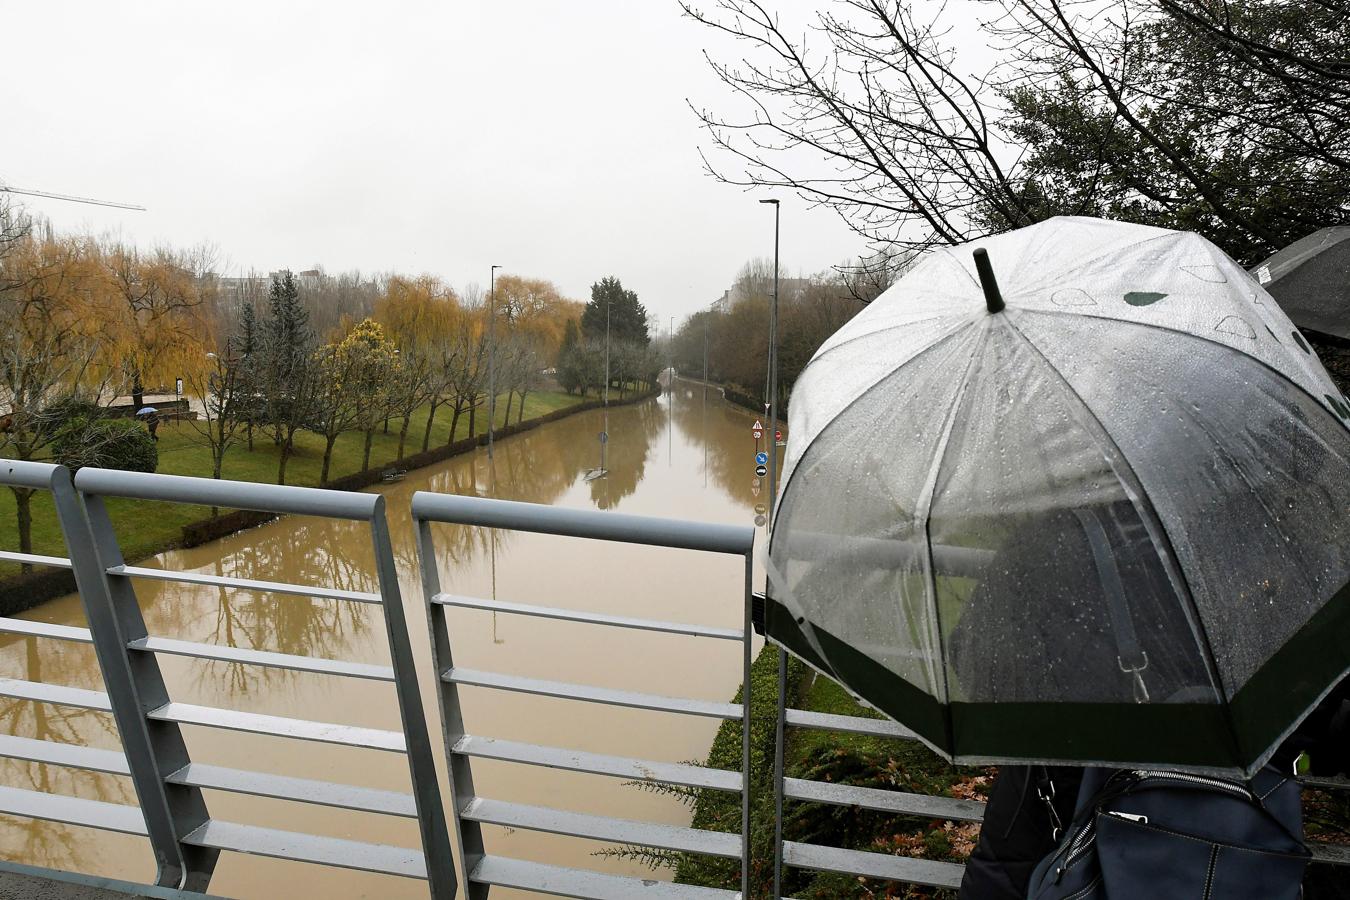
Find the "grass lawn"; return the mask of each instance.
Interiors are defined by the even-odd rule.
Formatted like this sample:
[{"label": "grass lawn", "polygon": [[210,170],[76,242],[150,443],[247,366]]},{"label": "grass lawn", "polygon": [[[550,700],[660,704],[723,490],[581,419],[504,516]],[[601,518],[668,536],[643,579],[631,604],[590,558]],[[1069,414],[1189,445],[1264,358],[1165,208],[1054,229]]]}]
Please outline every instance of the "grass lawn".
[{"label": "grass lawn", "polygon": [[[148,556],[179,539],[182,526],[209,516],[209,508],[133,500],[111,499],[106,502],[128,561]],[[159,428],[159,473],[210,477],[212,456],[203,436],[188,422],[164,421]],[[224,455],[223,479],[275,483],[280,453],[267,432],[255,431],[253,452],[241,440]],[[296,435],[294,451],[287,468],[287,484],[317,486],[321,467],[324,442],[322,437],[302,430]],[[66,556],[51,500],[43,491],[33,496],[33,553]],[[360,471],[364,437],[361,433],[343,434],[336,443],[330,473],[332,480]],[[583,398],[559,392],[541,391],[530,394],[526,402],[526,420],[580,403]],[[371,468],[377,470],[395,462],[401,419],[390,420],[388,435],[377,430],[372,443]],[[18,537],[13,493],[0,489],[0,548],[18,550]],[[405,448],[407,456],[420,451],[429,409],[425,406],[413,415]],[[448,443],[452,410],[438,409],[429,445],[433,447]],[[454,439],[468,438],[468,415],[462,415]],[[18,564],[0,563],[0,578],[19,573]],[[505,397],[497,402],[498,426],[504,425]],[[481,411],[476,424],[480,434],[486,423],[486,413]],[[518,401],[512,405],[512,422],[517,418]]]}]

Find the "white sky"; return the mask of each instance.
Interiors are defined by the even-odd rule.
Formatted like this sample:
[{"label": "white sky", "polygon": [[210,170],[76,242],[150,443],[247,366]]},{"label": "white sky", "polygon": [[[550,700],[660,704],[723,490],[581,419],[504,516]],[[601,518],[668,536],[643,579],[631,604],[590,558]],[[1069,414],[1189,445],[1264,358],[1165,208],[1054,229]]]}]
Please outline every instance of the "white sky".
[{"label": "white sky", "polygon": [[[456,286],[486,281],[489,265],[500,262],[507,272],[551,279],[570,297],[587,300],[591,282],[614,273],[665,323],[717,299],[746,259],[772,253],[772,208],[703,174],[697,148],[707,142],[685,100],[716,107],[731,100],[706,67],[701,48],[728,49],[710,30],[682,17],[674,0],[615,0],[424,3],[170,2],[109,3],[0,0],[5,72],[0,87],[0,179],[16,186],[140,203],[148,212],[126,212],[31,198],[23,202],[64,229],[115,230],[136,243],[215,244],[229,272],[283,268],[437,273]],[[837,218],[785,196],[781,255],[785,272],[817,271],[856,255],[864,246]],[[779,0],[798,16],[819,5],[805,0]]]}]

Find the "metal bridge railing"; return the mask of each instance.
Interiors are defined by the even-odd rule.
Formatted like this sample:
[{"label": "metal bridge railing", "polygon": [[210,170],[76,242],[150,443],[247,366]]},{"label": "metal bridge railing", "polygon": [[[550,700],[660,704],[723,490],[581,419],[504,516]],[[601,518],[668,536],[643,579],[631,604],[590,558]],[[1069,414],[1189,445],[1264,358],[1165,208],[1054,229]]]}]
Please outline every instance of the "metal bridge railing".
[{"label": "metal bridge railing", "polygon": [[[67,539],[70,546],[84,545],[85,576],[79,581],[109,692],[156,856],[182,865],[181,887],[205,891],[219,852],[225,850],[426,880],[432,897],[448,900],[455,896],[456,884],[432,746],[418,693],[413,659],[381,495],[84,468],[74,479],[86,516],[86,534]],[[369,525],[379,591],[369,592],[127,566],[103,501],[107,496],[347,519]],[[148,634],[134,590],[139,578],[374,604],[383,610],[391,667],[178,640]],[[156,660],[162,653],[392,683],[400,708],[402,731],[391,731],[174,702]],[[194,725],[406,754],[412,786],[411,795],[192,762],[179,726]],[[417,819],[423,851],[212,819],[201,793],[206,788]]]},{"label": "metal bridge railing", "polygon": [[[0,560],[72,570],[91,629],[0,617],[0,632],[94,646],[107,691],[99,691],[17,679],[0,679],[0,696],[113,713],[124,752],[8,735],[0,735],[0,756],[58,766],[131,777],[140,807],[9,787],[0,788],[0,813],[148,837],[157,867],[157,885],[205,889],[204,881],[186,881],[188,871],[208,871],[214,859],[180,844],[175,833],[170,799],[154,765],[148,728],[136,713],[135,678],[105,605],[98,601],[101,577],[85,518],[67,468],[43,463],[1,460],[0,485],[50,493],[69,558],[0,551]],[[186,808],[193,808],[199,797],[187,795],[175,799]]]},{"label": "metal bridge railing", "polygon": [[[129,777],[140,807],[0,786],[0,813],[146,836],[152,846],[159,885],[205,891],[220,851],[234,851],[427,880],[431,897],[453,899],[458,887],[384,511],[380,495],[88,469],[72,479],[62,466],[0,460],[0,485],[50,492],[70,558],[0,551],[0,560],[71,569],[83,603],[89,629],[0,617],[0,633],[93,645],[106,690],[0,678],[0,696],[109,712],[116,722],[123,752],[0,734],[0,756]],[[452,810],[469,900],[484,900],[493,885],[585,898],[733,898],[736,892],[643,880],[486,854],[481,831],[484,823],[741,860],[741,895],[746,896],[750,871],[749,820],[752,529],[418,492],[412,507],[451,780]],[[743,628],[708,627],[453,595],[442,591],[432,524],[449,523],[743,556]],[[671,697],[459,668],[453,662],[446,609],[469,608],[607,627],[652,631],[741,644],[744,689],[741,704]],[[369,526],[378,590],[370,592],[125,565],[103,498],[122,497],[354,520]],[[141,578],[378,605],[383,611],[392,664],[385,666],[178,640],[149,634],[134,591]],[[466,732],[459,697],[460,685],[743,722],[741,772],[502,740]],[[392,683],[401,709],[401,732],[186,704],[172,700],[156,661],[160,653]],[[470,761],[475,758],[741,794],[741,835],[586,814],[477,796]],[[402,793],[191,762],[179,727],[186,724],[407,754],[412,792]],[[785,800],[852,806],[926,819],[979,822],[983,803],[782,777],[785,728],[810,728],[908,740],[915,734],[891,720],[825,714],[786,707],[781,655],[774,783],[776,808]],[[211,819],[203,790],[241,793],[419,820],[423,851]],[[779,832],[774,843],[775,880],[787,866],[948,888],[959,886],[962,865],[784,840]],[[1311,841],[1315,863],[1350,865],[1345,848]],[[1305,785],[1326,789],[1350,788],[1346,780],[1307,778]]]},{"label": "metal bridge railing", "polygon": [[[453,807],[468,900],[485,900],[492,885],[584,898],[729,898],[747,895],[749,872],[749,795],[750,709],[752,528],[677,521],[480,498],[416,492],[412,504],[425,595],[450,768]],[[431,523],[447,523],[737,555],[745,558],[743,627],[737,630],[696,626],[451,595],[442,590]],[[742,646],[744,686],[741,705],[648,694],[460,668],[454,662],[445,609],[457,607],[739,642]],[[740,773],[685,764],[651,761],[496,739],[467,732],[460,703],[460,685],[514,691],[570,700],[742,721],[742,769]],[[742,793],[741,835],[592,815],[480,797],[475,790],[470,762],[474,757],[645,781]],[[481,831],[485,823],[620,843],[741,859],[741,892],[671,884],[486,854]]]}]

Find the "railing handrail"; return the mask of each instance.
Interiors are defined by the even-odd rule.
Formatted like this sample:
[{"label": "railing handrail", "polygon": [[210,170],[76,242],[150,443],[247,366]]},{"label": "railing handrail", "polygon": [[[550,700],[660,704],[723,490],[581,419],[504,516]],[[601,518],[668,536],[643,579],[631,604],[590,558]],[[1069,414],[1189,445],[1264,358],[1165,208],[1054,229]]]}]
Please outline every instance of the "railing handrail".
[{"label": "railing handrail", "polygon": [[705,551],[733,555],[744,555],[753,549],[755,530],[751,527],[643,516],[470,496],[443,494],[420,491],[413,494],[412,511],[415,521],[424,520],[582,538]]},{"label": "railing handrail", "polygon": [[384,509],[383,495],[294,486],[115,470],[85,467],[75,475],[75,487],[83,494],[205,505],[235,509],[369,521]]},{"label": "railing handrail", "polygon": [[59,477],[59,472],[69,472],[64,466],[49,463],[7,459],[0,459],[0,484],[39,489],[50,489],[55,478]]}]

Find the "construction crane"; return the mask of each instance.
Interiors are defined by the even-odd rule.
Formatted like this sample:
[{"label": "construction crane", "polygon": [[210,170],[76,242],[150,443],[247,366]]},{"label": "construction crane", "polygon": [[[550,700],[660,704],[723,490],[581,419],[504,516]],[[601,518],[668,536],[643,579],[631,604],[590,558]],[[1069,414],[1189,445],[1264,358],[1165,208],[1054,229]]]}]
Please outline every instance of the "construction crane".
[{"label": "construction crane", "polygon": [[0,180],[0,194],[6,193],[38,197],[86,204],[140,211],[145,211],[145,207],[133,204],[89,198],[12,186]]}]

